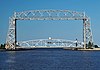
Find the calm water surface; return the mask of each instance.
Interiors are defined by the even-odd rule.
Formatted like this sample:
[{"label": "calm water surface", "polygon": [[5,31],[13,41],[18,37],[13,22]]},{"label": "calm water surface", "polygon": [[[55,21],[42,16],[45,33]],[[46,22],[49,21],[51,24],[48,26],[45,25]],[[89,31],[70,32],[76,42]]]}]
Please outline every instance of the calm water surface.
[{"label": "calm water surface", "polygon": [[73,51],[69,50],[57,49],[35,49],[35,50],[19,51],[0,51],[0,70],[100,70],[100,51]]}]

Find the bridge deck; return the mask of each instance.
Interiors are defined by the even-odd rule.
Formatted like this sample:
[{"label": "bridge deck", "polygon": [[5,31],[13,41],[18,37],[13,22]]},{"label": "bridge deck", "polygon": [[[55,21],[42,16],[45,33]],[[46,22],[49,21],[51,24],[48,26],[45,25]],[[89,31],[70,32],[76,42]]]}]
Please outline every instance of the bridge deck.
[{"label": "bridge deck", "polygon": [[74,50],[83,49],[83,47],[16,47],[16,49],[39,49],[37,48],[42,49],[55,49],[60,48],[68,50]]}]

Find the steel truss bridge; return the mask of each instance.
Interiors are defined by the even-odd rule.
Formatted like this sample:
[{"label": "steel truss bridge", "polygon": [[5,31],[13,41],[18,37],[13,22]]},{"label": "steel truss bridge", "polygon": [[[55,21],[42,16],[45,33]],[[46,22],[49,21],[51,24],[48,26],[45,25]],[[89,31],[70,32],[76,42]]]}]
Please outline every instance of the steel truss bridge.
[{"label": "steel truss bridge", "polygon": [[[16,49],[17,47],[18,46],[26,48],[29,47],[27,48],[32,47],[45,47],[43,48],[48,47],[84,47],[82,48],[86,49],[86,44],[90,43],[89,42],[93,43],[92,33],[91,29],[90,20],[88,16],[84,14],[86,13],[82,12],[79,12],[67,10],[33,10],[29,11],[15,12],[14,12],[13,16],[9,18],[9,27],[7,35],[6,44],[6,49]],[[33,40],[17,42],[16,35],[16,21],[19,20],[82,20],[83,22],[83,42],[74,41],[59,39],[43,39]]]},{"label": "steel truss bridge", "polygon": [[83,48],[83,42],[80,42],[76,40],[76,41],[67,40],[61,39],[39,39],[35,40],[23,41],[22,42],[20,41],[18,45],[22,47],[23,48],[45,48],[43,47],[48,48],[60,48],[63,47],[61,48],[65,47],[63,48],[68,47],[70,48],[71,47]]}]

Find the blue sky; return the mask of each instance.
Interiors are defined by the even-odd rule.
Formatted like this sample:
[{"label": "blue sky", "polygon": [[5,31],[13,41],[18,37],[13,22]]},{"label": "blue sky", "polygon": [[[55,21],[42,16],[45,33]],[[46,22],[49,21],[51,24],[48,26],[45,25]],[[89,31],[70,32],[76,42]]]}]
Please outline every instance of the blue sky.
[{"label": "blue sky", "polygon": [[[18,12],[22,11],[33,10],[37,10],[50,9],[65,10],[69,10],[81,12],[85,12],[91,19],[91,23],[93,35],[93,39],[95,44],[99,44],[100,46],[100,38],[99,40],[100,34],[99,28],[100,26],[100,2],[99,0],[93,1],[95,0],[8,0],[10,1],[6,0],[0,0],[0,44],[5,43],[6,40],[7,32],[9,24],[9,17],[12,16],[14,11]],[[18,20],[17,23],[17,40],[19,41],[26,40],[39,39],[48,38],[50,36],[54,38],[59,38],[74,40],[77,38],[77,39],[82,41],[82,21],[78,20],[80,21],[27,21],[29,20],[25,21],[22,21]]]}]

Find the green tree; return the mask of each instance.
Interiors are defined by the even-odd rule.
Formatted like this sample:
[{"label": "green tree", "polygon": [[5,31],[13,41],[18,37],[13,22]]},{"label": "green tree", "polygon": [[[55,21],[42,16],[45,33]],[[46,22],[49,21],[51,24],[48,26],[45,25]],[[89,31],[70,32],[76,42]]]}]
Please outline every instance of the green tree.
[{"label": "green tree", "polygon": [[94,44],[89,41],[88,46],[87,44],[88,49],[92,49],[93,45]]},{"label": "green tree", "polygon": [[99,48],[98,45],[94,45],[95,48]]},{"label": "green tree", "polygon": [[0,49],[5,49],[5,44],[1,44],[0,47]]}]

